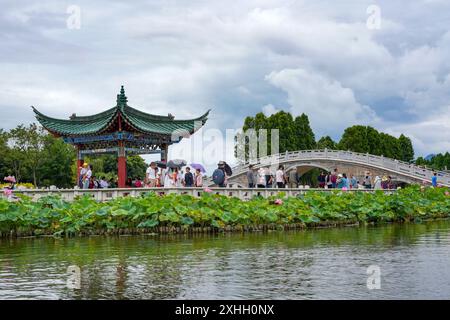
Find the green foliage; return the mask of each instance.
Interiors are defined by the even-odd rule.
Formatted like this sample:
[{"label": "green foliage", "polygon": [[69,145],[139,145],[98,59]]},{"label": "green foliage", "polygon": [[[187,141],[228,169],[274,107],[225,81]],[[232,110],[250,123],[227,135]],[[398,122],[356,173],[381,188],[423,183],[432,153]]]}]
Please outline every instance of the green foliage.
[{"label": "green foliage", "polygon": [[[302,150],[310,150],[316,148],[315,136],[312,129],[311,129],[309,121],[308,116],[303,113],[300,116],[296,117],[294,123],[294,127],[295,135],[290,137],[296,140],[295,146],[291,149],[285,149],[289,151]],[[284,150],[281,147],[280,150]]]},{"label": "green foliage", "polygon": [[419,165],[430,167],[436,170],[450,170],[450,153],[446,151],[445,155],[440,153],[436,155],[430,160],[426,160],[422,157],[418,157],[415,162],[418,166]]},{"label": "green foliage", "polygon": [[[279,152],[291,151],[309,149],[314,149],[316,146],[315,137],[310,125],[307,115],[303,114],[294,119],[289,112],[280,111],[267,117],[261,112],[256,114],[255,117],[246,117],[242,130],[248,134],[248,129],[254,129],[259,140],[262,141],[262,136],[259,135],[259,129],[267,129],[267,155],[270,155],[272,150],[271,141],[271,129],[278,129],[279,139]],[[249,152],[249,137],[246,138],[243,146],[240,139],[239,140],[240,134],[235,138],[236,144],[235,154],[238,155],[238,150],[244,151],[248,160]],[[258,146],[258,155],[265,154],[266,150],[259,150],[259,144]]]},{"label": "green foliage", "polygon": [[335,141],[334,142],[330,136],[325,136],[321,138],[320,138],[318,142],[317,143],[317,149],[318,149],[322,150],[326,148],[330,150],[335,150],[337,149],[337,145]]},{"label": "green foliage", "polygon": [[337,146],[337,149],[355,151],[353,152],[367,153],[375,155],[383,155],[383,156],[408,162],[412,160],[414,156],[414,152],[411,141],[410,139],[402,134],[399,138],[390,135],[385,133],[379,132],[375,129],[369,126],[355,125],[345,129],[344,133]]},{"label": "green foliage", "polygon": [[6,174],[11,174],[15,176],[17,181],[26,182],[32,182],[34,186],[40,186],[57,185],[63,187],[73,186],[71,166],[75,160],[75,153],[73,147],[63,143],[63,141],[48,134],[40,127],[35,124],[32,124],[27,127],[20,125],[6,133],[2,133],[2,140],[6,139],[7,143],[1,146],[3,158],[3,168],[2,177]]},{"label": "green foliage", "polygon": [[17,202],[11,202],[0,198],[0,232],[4,235],[12,233],[48,234],[63,235],[61,234],[96,233],[107,230],[113,232],[119,229],[151,231],[156,227],[203,227],[224,228],[228,226],[245,227],[267,224],[272,225],[299,224],[312,227],[318,223],[392,222],[420,221],[433,218],[450,217],[450,197],[446,194],[447,188],[429,188],[421,191],[418,187],[411,187],[391,194],[380,191],[373,193],[332,191],[334,192],[309,192],[299,197],[284,198],[281,205],[274,204],[276,197],[265,199],[259,197],[246,201],[228,197],[205,193],[199,199],[186,195],[178,195],[172,194],[161,196],[151,192],[137,198],[125,197],[99,203],[87,196],[81,197],[70,203],[56,196],[47,196],[35,202],[26,197]]}]

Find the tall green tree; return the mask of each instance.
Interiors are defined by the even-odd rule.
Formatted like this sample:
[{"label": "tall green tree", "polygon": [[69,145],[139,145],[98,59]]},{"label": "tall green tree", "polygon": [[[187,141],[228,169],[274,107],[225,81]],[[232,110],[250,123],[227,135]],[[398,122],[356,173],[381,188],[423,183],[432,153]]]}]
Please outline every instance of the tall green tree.
[{"label": "tall green tree", "polygon": [[[278,152],[315,149],[316,145],[315,136],[309,122],[307,115],[303,114],[295,118],[288,112],[280,111],[267,117],[261,112],[256,114],[255,117],[246,117],[242,128],[243,134],[236,135],[235,140],[235,155],[239,155],[239,152],[245,152],[247,160],[249,157],[249,146],[250,142],[249,135],[249,129],[254,129],[257,136],[258,141],[262,143],[263,137],[258,130],[263,129],[267,129],[267,155],[272,154],[272,147],[271,142],[272,140],[271,133],[273,129],[277,129],[279,137],[278,144]],[[260,151],[258,143],[258,156],[265,153]],[[246,135],[246,139],[242,138]]]},{"label": "tall green tree", "polygon": [[322,150],[326,148],[326,149],[335,150],[337,146],[335,140],[334,142],[330,136],[325,136],[321,138],[320,138],[318,142],[317,143],[317,149],[321,149]]},{"label": "tall green tree", "polygon": [[35,124],[32,124],[28,127],[21,125],[9,131],[9,142],[11,143],[12,147],[10,151],[10,163],[15,174],[17,182],[24,176],[27,170],[31,171],[31,179],[34,185],[37,186],[37,169],[43,159],[42,155],[44,131]]},{"label": "tall green tree", "polygon": [[341,150],[348,150],[356,152],[364,153],[369,152],[369,148],[367,131],[368,131],[366,126],[359,125],[355,125],[345,129],[340,141],[339,142],[337,147]]},{"label": "tall green tree", "polygon": [[400,160],[408,162],[412,161],[414,158],[414,151],[412,143],[410,138],[405,136],[402,133],[398,139],[400,151]]},{"label": "tall green tree", "polygon": [[39,167],[38,174],[39,179],[37,183],[41,186],[49,186],[54,185],[61,188],[70,188],[76,185],[76,168],[72,169],[72,167],[75,167],[76,153],[75,148],[71,145],[65,143],[62,139],[54,137],[50,135],[46,135],[44,139],[44,146],[42,154],[43,158],[42,165]]},{"label": "tall green tree", "polygon": [[294,119],[295,134],[294,139],[297,141],[293,150],[310,150],[316,148],[315,136],[310,124],[308,116],[303,113],[299,116]]}]

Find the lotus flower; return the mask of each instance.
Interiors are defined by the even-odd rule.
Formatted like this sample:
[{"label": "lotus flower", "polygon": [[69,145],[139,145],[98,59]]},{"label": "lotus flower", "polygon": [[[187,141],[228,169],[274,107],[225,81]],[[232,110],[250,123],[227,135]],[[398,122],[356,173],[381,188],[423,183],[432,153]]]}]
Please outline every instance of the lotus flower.
[{"label": "lotus flower", "polygon": [[349,189],[346,187],[342,187],[342,191],[347,191]]},{"label": "lotus flower", "polygon": [[8,197],[12,196],[12,190],[8,189],[6,189],[4,190],[4,194],[7,198]]},{"label": "lotus flower", "polygon": [[284,202],[280,199],[276,199],[274,202],[275,205],[282,205],[283,203]]},{"label": "lotus flower", "polygon": [[446,191],[445,194],[446,196],[450,196],[450,192],[448,191]]},{"label": "lotus flower", "polygon": [[210,188],[206,187],[204,190],[204,192],[211,193],[213,192]]}]

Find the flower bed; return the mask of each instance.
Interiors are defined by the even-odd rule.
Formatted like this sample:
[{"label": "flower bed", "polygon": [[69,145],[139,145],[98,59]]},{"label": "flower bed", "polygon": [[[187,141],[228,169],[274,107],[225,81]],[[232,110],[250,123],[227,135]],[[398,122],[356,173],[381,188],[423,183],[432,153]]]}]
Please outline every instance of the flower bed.
[{"label": "flower bed", "polygon": [[420,221],[426,219],[442,218],[450,216],[450,197],[447,189],[410,187],[391,194],[380,191],[374,193],[337,191],[333,192],[309,192],[299,197],[284,198],[282,192],[276,197],[267,199],[256,197],[248,201],[205,193],[199,198],[183,195],[171,195],[159,196],[151,192],[139,198],[125,197],[99,203],[87,196],[79,198],[73,202],[66,202],[55,196],[49,196],[34,202],[22,195],[17,203],[0,198],[0,236],[55,235],[121,234],[175,232],[201,232],[258,230],[313,227],[329,225],[366,223]]}]

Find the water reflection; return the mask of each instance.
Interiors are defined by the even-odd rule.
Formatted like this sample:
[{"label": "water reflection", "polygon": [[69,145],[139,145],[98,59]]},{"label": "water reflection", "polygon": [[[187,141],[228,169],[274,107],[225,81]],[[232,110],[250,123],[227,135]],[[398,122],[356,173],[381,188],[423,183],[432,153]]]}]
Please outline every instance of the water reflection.
[{"label": "water reflection", "polygon": [[[38,238],[24,239],[0,239],[0,299],[18,298],[65,299],[213,299],[217,298],[232,299],[244,298],[267,299],[376,298],[450,298],[449,246],[450,242],[450,221],[443,220],[432,223],[370,227],[308,230],[310,231],[188,236],[95,237],[71,239]],[[369,265],[379,265],[382,273],[380,290],[368,290],[366,286],[367,277],[366,270]],[[67,268],[70,264],[81,267],[81,290],[67,289]]]}]

